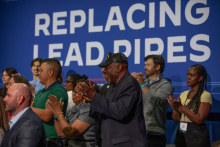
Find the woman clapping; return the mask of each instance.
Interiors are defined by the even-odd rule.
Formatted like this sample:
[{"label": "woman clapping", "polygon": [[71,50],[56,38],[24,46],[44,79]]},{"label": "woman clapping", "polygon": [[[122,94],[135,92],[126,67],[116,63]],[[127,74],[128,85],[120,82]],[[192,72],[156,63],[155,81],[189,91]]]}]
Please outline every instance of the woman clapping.
[{"label": "woman clapping", "polygon": [[210,147],[209,134],[209,132],[206,126],[205,122],[208,115],[210,111],[212,103],[212,98],[210,93],[203,89],[205,84],[205,90],[206,88],[206,80],[207,76],[206,69],[201,65],[197,64],[192,66],[188,69],[187,78],[187,86],[191,87],[191,89],[182,93],[179,98],[178,96],[177,100],[175,100],[173,96],[170,96],[168,100],[170,105],[173,109],[172,117],[173,121],[177,123],[180,122],[179,130],[177,131],[176,138],[176,147]]}]

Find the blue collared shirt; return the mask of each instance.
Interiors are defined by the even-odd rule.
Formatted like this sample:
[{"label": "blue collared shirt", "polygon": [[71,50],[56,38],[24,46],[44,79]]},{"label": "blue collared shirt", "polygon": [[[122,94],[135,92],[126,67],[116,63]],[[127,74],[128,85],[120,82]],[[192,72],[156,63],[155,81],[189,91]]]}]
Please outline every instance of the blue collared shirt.
[{"label": "blue collared shirt", "polygon": [[29,81],[29,82],[33,87],[35,83],[35,94],[36,94],[42,89],[46,87],[44,85],[40,83],[40,79],[36,79],[38,80]]},{"label": "blue collared shirt", "polygon": [[10,125],[9,131],[13,126],[19,119],[30,107],[27,107],[20,112],[13,118],[9,121],[9,127]]}]

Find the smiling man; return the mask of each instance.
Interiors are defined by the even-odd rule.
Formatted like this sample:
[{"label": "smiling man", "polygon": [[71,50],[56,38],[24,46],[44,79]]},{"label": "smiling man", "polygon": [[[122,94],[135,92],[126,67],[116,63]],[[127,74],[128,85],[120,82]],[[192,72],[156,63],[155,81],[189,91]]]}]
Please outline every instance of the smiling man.
[{"label": "smiling man", "polygon": [[106,96],[101,95],[96,93],[92,85],[88,86],[84,83],[78,83],[77,86],[78,89],[83,92],[83,96],[88,97],[86,98],[92,100],[90,110],[90,116],[98,120],[101,115],[102,123],[101,135],[102,137],[102,146],[105,147],[148,147],[147,135],[145,129],[144,119],[143,112],[143,101],[141,89],[137,81],[132,77],[128,71],[128,64],[127,57],[122,53],[109,53],[105,61],[98,66],[104,68],[103,71],[108,84],[114,84],[109,89]]},{"label": "smiling man", "polygon": [[38,71],[39,73],[39,69],[43,60],[44,59],[39,58],[35,58],[31,63],[31,70],[33,74],[33,81],[29,81],[29,82],[35,89],[35,94],[33,96],[35,97],[35,95],[36,94],[42,89],[46,87],[40,83],[39,76]]},{"label": "smiling man", "polygon": [[164,58],[160,55],[149,55],[144,58],[145,64],[145,73],[146,81],[144,81],[144,77],[142,73],[138,73],[134,72],[131,75],[137,79],[138,83],[139,83],[143,93],[144,113],[146,129],[149,138],[149,147],[165,147],[166,145],[166,139],[165,135],[166,131],[166,113],[169,106],[167,99],[172,93],[172,84],[166,80],[164,79],[162,74],[164,70],[165,66],[165,62]]}]

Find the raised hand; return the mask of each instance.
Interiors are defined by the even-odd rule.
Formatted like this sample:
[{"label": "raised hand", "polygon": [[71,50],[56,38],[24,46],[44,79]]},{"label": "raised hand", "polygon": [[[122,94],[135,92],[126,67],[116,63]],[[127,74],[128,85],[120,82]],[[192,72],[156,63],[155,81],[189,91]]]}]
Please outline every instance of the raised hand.
[{"label": "raised hand", "polygon": [[59,102],[57,98],[57,97],[53,95],[51,95],[47,97],[49,97],[49,98],[47,102],[47,103],[51,108],[54,114],[55,115],[56,115],[61,112],[62,112],[63,107],[64,103],[63,101],[62,103],[62,97]]},{"label": "raised hand", "polygon": [[140,85],[143,85],[144,83],[144,79],[145,79],[142,73],[141,72],[139,73],[134,72],[130,74],[137,80]]},{"label": "raised hand", "polygon": [[175,100],[175,99],[171,94],[168,99],[168,102],[174,110],[178,110],[178,108],[181,104],[181,101],[178,95],[177,100]]},{"label": "raised hand", "polygon": [[76,87],[78,90],[79,91],[83,93],[83,95],[82,96],[87,98],[88,99],[92,99],[96,92],[95,88],[95,84],[92,85],[91,80],[89,80],[89,82],[90,86],[89,87],[86,83],[82,82],[77,83]]}]

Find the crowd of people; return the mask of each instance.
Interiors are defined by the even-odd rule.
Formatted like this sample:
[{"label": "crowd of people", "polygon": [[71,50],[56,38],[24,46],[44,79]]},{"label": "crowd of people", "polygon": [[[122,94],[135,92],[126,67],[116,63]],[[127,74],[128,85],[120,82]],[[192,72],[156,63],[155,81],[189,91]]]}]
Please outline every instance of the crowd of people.
[{"label": "crowd of people", "polygon": [[[176,147],[210,147],[209,132],[206,126],[206,119],[210,111],[212,104],[212,98],[210,93],[206,89],[206,81],[207,73],[205,67],[199,64],[193,65],[188,69],[186,81],[190,89],[182,93],[180,97],[174,98],[173,93],[172,83],[163,77],[163,72],[165,69],[165,59],[160,55],[149,55],[144,58],[145,66],[145,74],[133,72],[130,74],[128,70],[128,61],[126,56],[122,53],[108,53],[104,62],[99,65],[107,83],[100,88],[97,84],[89,80],[86,75],[72,74],[67,77],[63,88],[62,68],[60,62],[56,59],[51,58],[47,59],[36,58],[31,63],[31,68],[33,75],[33,80],[29,81],[23,76],[18,73],[15,68],[7,68],[2,71],[2,79],[4,87],[0,89],[0,147],[62,147],[66,146],[71,147],[166,147],[166,115],[169,105],[173,108],[172,118],[174,122],[180,123],[179,127],[176,133]],[[219,146],[220,142],[214,142],[213,147]]]}]

